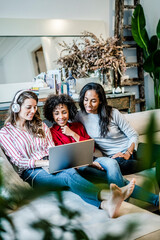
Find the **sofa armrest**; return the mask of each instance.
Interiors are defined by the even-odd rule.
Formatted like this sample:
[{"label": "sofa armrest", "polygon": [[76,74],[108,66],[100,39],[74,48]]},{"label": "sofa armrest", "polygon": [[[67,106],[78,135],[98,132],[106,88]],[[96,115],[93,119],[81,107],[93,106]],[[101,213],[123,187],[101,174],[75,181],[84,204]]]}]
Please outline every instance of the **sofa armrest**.
[{"label": "sofa armrest", "polygon": [[30,188],[29,184],[23,181],[18,174],[17,174],[12,165],[9,161],[9,160],[1,148],[0,146],[0,162],[3,178],[4,185],[8,193],[9,192],[11,194],[19,187]]}]

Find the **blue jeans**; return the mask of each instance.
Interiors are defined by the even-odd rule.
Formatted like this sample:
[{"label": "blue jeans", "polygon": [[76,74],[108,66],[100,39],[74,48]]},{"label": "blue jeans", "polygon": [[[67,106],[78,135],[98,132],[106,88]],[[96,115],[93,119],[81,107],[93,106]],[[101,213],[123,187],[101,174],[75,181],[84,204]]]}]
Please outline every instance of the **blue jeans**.
[{"label": "blue jeans", "polygon": [[138,172],[141,170],[142,170],[144,169],[140,168],[139,163],[139,161],[135,159],[133,153],[130,158],[127,160],[122,157],[118,157],[114,159],[118,162],[118,163],[120,167],[120,169],[123,175],[126,175]]},{"label": "blue jeans", "polygon": [[[100,157],[99,159],[98,157],[95,161],[100,163],[100,164],[104,169],[104,171],[102,171],[92,167],[82,167],[78,169],[78,171],[81,175],[89,180],[94,182],[105,183],[107,182],[108,184],[113,183],[114,183],[120,187],[122,187],[128,184],[129,182],[128,180],[123,177],[120,169],[119,165],[115,159],[104,157]],[[156,206],[160,205],[159,204],[159,196],[155,194],[149,192],[145,190],[139,186],[135,185],[135,187],[132,194],[131,193],[131,197],[150,203]]]},{"label": "blue jeans", "polygon": [[50,174],[46,172],[43,168],[34,168],[36,169],[31,169],[25,170],[22,174],[21,178],[25,181],[29,183],[32,187],[46,187],[53,191],[66,189],[66,188],[77,194],[83,199],[87,202],[98,207],[100,206],[100,201],[98,200],[98,196],[100,189],[97,187],[92,183],[88,181],[78,174],[78,173],[75,169],[71,168],[67,170],[65,170],[55,174]]}]

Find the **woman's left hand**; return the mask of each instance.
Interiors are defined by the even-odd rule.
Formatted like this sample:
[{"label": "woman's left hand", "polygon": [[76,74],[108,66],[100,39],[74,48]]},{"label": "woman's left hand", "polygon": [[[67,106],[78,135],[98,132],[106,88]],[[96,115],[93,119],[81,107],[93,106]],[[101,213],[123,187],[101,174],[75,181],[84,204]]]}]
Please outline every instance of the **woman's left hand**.
[{"label": "woman's left hand", "polygon": [[123,158],[126,160],[130,160],[129,159],[131,155],[127,152],[123,154]]}]

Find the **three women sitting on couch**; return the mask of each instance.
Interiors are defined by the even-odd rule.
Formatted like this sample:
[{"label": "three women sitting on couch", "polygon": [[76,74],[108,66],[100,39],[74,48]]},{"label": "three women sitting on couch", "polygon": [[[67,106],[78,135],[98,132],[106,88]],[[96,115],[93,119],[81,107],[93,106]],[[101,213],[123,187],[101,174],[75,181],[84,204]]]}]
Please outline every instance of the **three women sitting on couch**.
[{"label": "three women sitting on couch", "polygon": [[55,191],[58,190],[67,189],[77,194],[87,202],[107,211],[110,217],[115,217],[123,201],[128,198],[134,189],[135,182],[134,178],[126,187],[119,188],[116,184],[110,184],[111,193],[108,193],[108,190],[99,188],[81,176],[76,170],[72,168],[53,174],[48,173],[42,168],[49,165],[48,154],[49,156],[49,148],[55,146],[49,129],[41,119],[37,108],[38,98],[36,94],[31,91],[20,91],[15,96],[11,104],[9,116],[5,123],[5,125],[0,131],[0,144],[21,178],[33,187],[47,187],[47,189]]}]

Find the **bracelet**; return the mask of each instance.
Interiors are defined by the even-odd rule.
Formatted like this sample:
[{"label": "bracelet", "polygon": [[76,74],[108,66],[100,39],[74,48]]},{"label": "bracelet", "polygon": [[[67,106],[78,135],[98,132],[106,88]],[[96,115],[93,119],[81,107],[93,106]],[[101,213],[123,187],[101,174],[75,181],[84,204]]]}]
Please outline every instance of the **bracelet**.
[{"label": "bracelet", "polygon": [[131,153],[127,148],[128,153],[131,155],[132,155],[132,151]]}]

